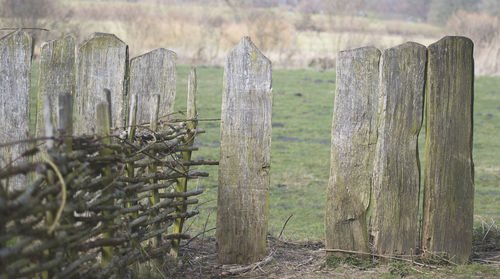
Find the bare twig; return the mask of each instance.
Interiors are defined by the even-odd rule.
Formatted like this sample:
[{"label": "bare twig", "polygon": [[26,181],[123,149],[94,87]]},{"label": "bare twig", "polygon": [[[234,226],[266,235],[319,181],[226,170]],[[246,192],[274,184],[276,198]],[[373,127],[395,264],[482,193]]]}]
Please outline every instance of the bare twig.
[{"label": "bare twig", "polygon": [[283,235],[284,229],[285,229],[288,222],[293,216],[293,214],[291,214],[286,220],[283,226],[282,227],[281,231],[279,235],[278,239],[281,239],[282,233]]},{"label": "bare twig", "polygon": [[272,251],[265,259],[259,262],[245,266],[241,267],[233,268],[221,273],[221,276],[231,275],[235,275],[255,270],[257,268],[259,268],[266,265],[272,261],[273,259],[273,255],[275,251]]},{"label": "bare twig", "polygon": [[425,249],[421,252],[423,252],[423,254],[429,254],[440,260],[444,261],[452,265],[457,266],[459,265],[451,260],[451,259],[449,260],[441,255],[434,253]]},{"label": "bare twig", "polygon": [[180,247],[185,247],[187,246],[194,240],[201,235],[205,233],[216,229],[216,227],[212,227],[214,228],[211,228],[207,230],[205,230],[199,233],[190,239],[183,245]]},{"label": "bare twig", "polygon": [[48,232],[50,235],[55,229],[58,224],[62,214],[64,208],[66,203],[66,195],[67,197],[66,188],[66,184],[62,175],[58,167],[43,153],[42,154],[42,159],[48,163],[54,171],[58,177],[60,181],[61,185],[61,189],[62,199],[61,204],[58,210],[55,218],[53,223],[50,227],[50,228]]},{"label": "bare twig", "polygon": [[0,31],[13,31],[21,29],[24,30],[38,30],[50,32],[50,30],[44,28],[30,27],[22,27],[20,28],[0,28]]}]

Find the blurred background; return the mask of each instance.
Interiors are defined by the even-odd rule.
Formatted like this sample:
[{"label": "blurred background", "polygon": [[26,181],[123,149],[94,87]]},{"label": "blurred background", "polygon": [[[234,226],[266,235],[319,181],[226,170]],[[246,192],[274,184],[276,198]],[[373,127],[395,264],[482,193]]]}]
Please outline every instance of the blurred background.
[{"label": "blurred background", "polygon": [[51,31],[29,30],[36,40],[35,54],[41,42],[59,37],[70,33],[80,42],[92,32],[114,33],[129,45],[131,58],[156,48],[165,47],[178,53],[178,64],[222,65],[229,50],[245,35],[249,35],[257,46],[272,60],[274,68],[313,68],[321,70],[334,68],[336,52],[342,50],[371,45],[384,49],[408,41],[413,41],[427,45],[446,35],[466,35],[475,42],[476,75],[500,75],[500,0],[275,0],[84,0],[0,0],[0,37],[11,31],[5,28],[27,27],[32,28],[45,28]]}]

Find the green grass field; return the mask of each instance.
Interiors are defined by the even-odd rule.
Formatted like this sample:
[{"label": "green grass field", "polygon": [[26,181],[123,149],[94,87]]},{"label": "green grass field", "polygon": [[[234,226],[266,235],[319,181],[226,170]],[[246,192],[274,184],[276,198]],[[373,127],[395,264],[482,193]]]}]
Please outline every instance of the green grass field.
[{"label": "green grass field", "polygon": [[[273,75],[273,93],[274,91],[272,146],[269,233],[275,236],[279,234],[286,219],[293,214],[284,231],[284,237],[291,240],[300,241],[323,239],[324,224],[325,196],[329,176],[330,138],[335,86],[335,71],[320,72],[311,70],[274,70]],[[483,221],[500,223],[500,78],[484,77],[477,77],[475,81],[474,122],[474,133],[475,193],[475,224],[479,225]],[[223,68],[198,68],[198,97],[197,102],[200,118],[219,118],[220,114]],[[201,213],[189,229],[194,234],[215,226],[217,191],[217,167],[204,167],[210,173],[210,177],[189,183],[191,189],[199,187],[206,188],[199,206]],[[200,126],[206,129],[207,133],[200,136],[196,141],[201,150],[194,153],[194,157],[218,160],[219,122],[214,122],[201,122]],[[185,102],[188,67],[180,66],[178,70],[176,109],[185,109]],[[421,155],[423,150],[423,135],[419,140]]]}]

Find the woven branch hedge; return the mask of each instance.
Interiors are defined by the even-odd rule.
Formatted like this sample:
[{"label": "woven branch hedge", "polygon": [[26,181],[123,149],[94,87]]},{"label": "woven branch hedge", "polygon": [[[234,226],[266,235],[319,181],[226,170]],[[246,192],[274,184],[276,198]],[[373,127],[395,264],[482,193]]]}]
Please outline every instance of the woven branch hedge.
[{"label": "woven branch hedge", "polygon": [[[175,233],[167,233],[174,222],[182,221],[198,214],[198,210],[186,210],[187,206],[199,202],[194,197],[201,194],[202,190],[179,192],[174,188],[182,180],[208,176],[207,172],[189,171],[189,166],[198,165],[217,164],[217,162],[195,161],[186,158],[186,153],[197,149],[192,146],[194,137],[203,131],[195,127],[196,118],[182,121],[160,122],[156,133],[147,127],[137,126],[133,129],[119,130],[110,135],[92,136],[54,136],[24,153],[23,157],[32,157],[31,162],[12,164],[0,169],[0,278],[40,277],[45,278],[100,278],[117,277],[131,264],[166,256],[175,240],[190,238],[181,232],[182,227]],[[29,176],[30,183],[21,189],[8,189],[9,180],[17,176]]]}]

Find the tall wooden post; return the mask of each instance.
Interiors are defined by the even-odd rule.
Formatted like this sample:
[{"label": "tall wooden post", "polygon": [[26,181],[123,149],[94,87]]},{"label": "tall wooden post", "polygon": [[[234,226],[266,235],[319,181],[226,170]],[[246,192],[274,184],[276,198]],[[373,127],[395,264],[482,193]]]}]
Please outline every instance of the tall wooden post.
[{"label": "tall wooden post", "polygon": [[337,58],[337,76],[332,129],[331,164],[331,169],[327,195],[325,220],[326,248],[331,249],[342,249],[369,252],[369,240],[367,224],[367,214],[370,202],[371,186],[375,148],[377,141],[377,118],[379,69],[380,51],[372,47],[367,47],[340,52]]},{"label": "tall wooden post", "polygon": [[268,205],[270,177],[271,122],[272,108],[271,62],[259,51],[249,38],[245,36],[231,52],[227,58],[224,71],[224,76],[221,119],[221,136],[216,239],[218,246],[218,257],[220,263],[238,263],[243,264],[253,262],[263,258],[266,253],[266,241],[268,214]]},{"label": "tall wooden post", "polygon": [[459,37],[446,37],[428,47],[428,66],[426,91],[427,97],[426,126],[427,124],[425,159],[423,217],[422,247],[428,251],[447,252],[453,262],[464,263],[470,259],[472,245],[473,208],[474,194],[474,170],[472,158],[473,83],[474,78],[473,43],[469,38]]},{"label": "tall wooden post", "polygon": [[75,103],[75,132],[78,134],[94,134],[96,130],[96,107],[99,102],[107,102],[101,92],[107,88],[111,93],[111,127],[121,127],[125,126],[125,95],[127,91],[128,81],[128,46],[114,35],[110,34],[96,33],[90,36],[87,40],[83,42],[78,51],[76,67],[76,88],[74,101]]},{"label": "tall wooden post", "polygon": [[418,153],[418,137],[422,124],[426,62],[427,54],[426,47],[416,43],[406,43],[384,51],[380,63],[380,95],[378,129],[378,139],[374,166],[372,198],[373,207],[372,226],[372,234],[374,238],[374,251],[378,254],[402,254],[409,255],[416,252],[418,246],[419,230],[418,216],[420,185],[420,167]]},{"label": "tall wooden post", "polygon": [[150,121],[151,109],[149,100],[155,94],[160,95],[159,118],[173,112],[176,90],[176,54],[169,50],[161,48],[131,59],[130,65],[130,95],[136,95],[138,100],[137,105],[137,123],[140,124]]},{"label": "tall wooden post", "polygon": [[46,121],[44,114],[41,113],[45,105],[44,103],[45,99],[50,105],[49,113],[50,121],[53,127],[58,127],[57,111],[58,105],[58,99],[60,94],[67,93],[74,94],[75,88],[75,47],[74,40],[71,36],[67,36],[61,39],[46,42],[41,45],[38,86],[38,101],[37,105],[38,111],[36,129],[36,136],[40,137],[48,134],[44,131]]},{"label": "tall wooden post", "polygon": [[[18,30],[0,38],[0,135],[0,144],[26,139],[29,135],[29,101],[30,77],[32,50],[32,38],[25,32]],[[5,166],[20,156],[27,148],[27,144],[17,144],[0,149],[0,168]],[[27,176],[18,175],[10,180],[6,184],[13,189],[19,189],[26,185],[27,181]],[[26,160],[22,159],[16,161],[16,164]]]}]

